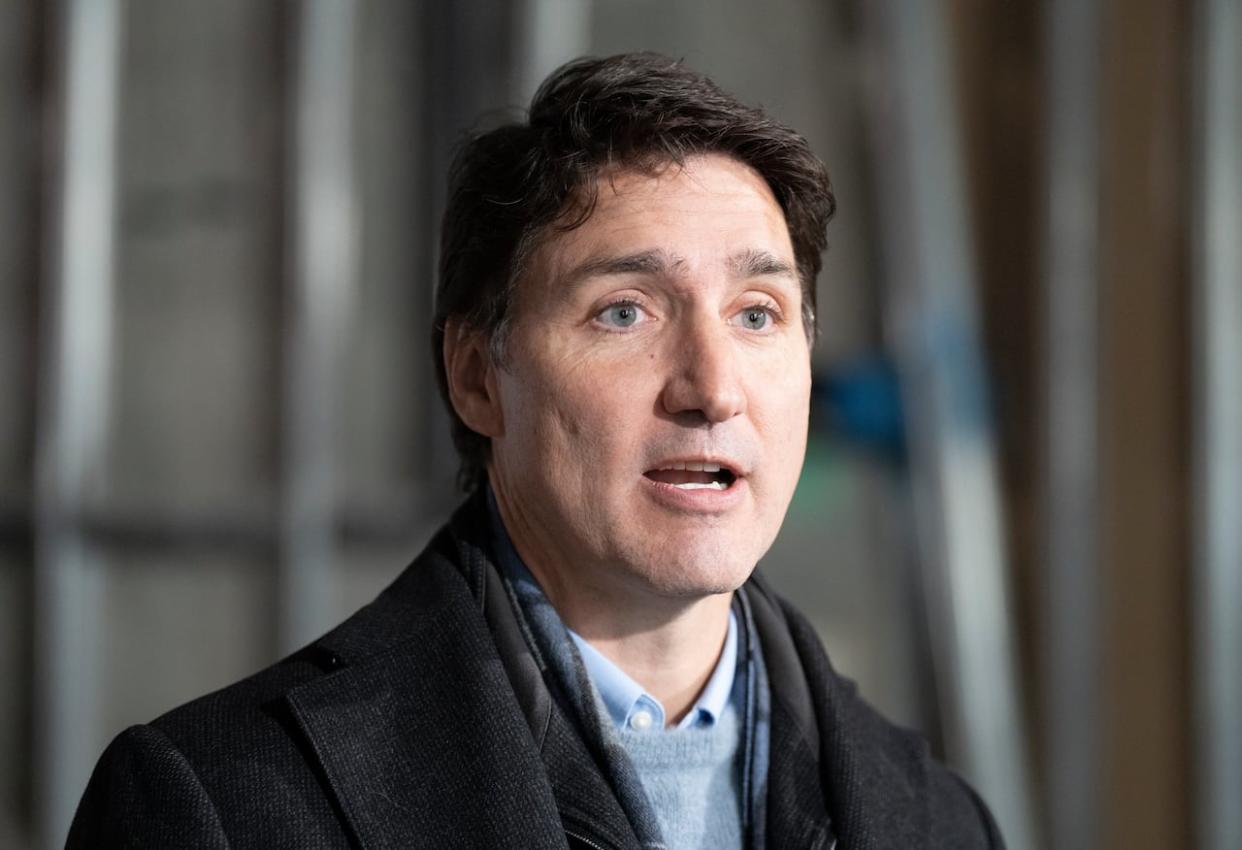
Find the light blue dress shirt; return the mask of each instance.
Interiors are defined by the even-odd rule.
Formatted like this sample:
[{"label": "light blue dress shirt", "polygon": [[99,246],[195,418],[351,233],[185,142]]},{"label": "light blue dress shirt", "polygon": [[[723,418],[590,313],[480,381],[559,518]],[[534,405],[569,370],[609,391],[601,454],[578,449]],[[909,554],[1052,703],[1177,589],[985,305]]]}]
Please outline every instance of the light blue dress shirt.
[{"label": "light blue dress shirt", "polygon": [[[616,728],[637,731],[663,731],[666,723],[665,709],[658,700],[573,630],[569,630],[585,667]],[[726,637],[719,661],[695,704],[677,725],[677,729],[714,726],[729,701],[736,673],[738,637],[738,628],[734,612],[730,610]]]}]

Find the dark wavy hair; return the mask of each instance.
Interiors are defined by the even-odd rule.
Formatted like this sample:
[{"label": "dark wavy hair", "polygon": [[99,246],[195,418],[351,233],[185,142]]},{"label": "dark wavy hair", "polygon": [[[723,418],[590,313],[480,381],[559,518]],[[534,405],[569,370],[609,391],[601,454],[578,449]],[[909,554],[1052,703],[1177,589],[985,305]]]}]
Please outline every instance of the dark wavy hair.
[{"label": "dark wavy hair", "polygon": [[443,350],[446,323],[450,318],[486,334],[492,358],[501,363],[511,298],[535,246],[550,233],[572,230],[589,219],[598,197],[597,177],[605,168],[618,167],[653,172],[697,154],[720,153],[739,159],[765,179],[785,215],[803,293],[803,322],[809,338],[816,334],[815,285],[826,243],[826,228],[836,206],[827,171],[802,136],[723,92],[712,80],[667,57],[650,52],[574,60],[555,71],[534,94],[525,123],[512,123],[468,138],[458,150],[449,173],[448,199],[442,225],[440,261],[431,343],[439,387],[452,419],[453,438],[461,459],[459,482],[468,491],[484,483],[491,442],[465,425],[449,400]]}]

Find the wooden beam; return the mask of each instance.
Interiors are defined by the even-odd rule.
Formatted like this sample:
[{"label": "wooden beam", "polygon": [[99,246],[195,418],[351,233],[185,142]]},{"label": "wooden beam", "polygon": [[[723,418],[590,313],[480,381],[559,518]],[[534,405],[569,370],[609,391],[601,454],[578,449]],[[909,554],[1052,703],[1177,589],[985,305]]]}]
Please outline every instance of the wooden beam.
[{"label": "wooden beam", "polygon": [[1114,0],[1105,7],[1102,151],[1101,290],[1101,562],[1105,604],[1104,732],[1104,837],[1108,848],[1190,847],[1188,747],[1189,681],[1188,671],[1189,447],[1190,364],[1188,354],[1189,297],[1187,204],[1188,32],[1185,10],[1176,0]]}]

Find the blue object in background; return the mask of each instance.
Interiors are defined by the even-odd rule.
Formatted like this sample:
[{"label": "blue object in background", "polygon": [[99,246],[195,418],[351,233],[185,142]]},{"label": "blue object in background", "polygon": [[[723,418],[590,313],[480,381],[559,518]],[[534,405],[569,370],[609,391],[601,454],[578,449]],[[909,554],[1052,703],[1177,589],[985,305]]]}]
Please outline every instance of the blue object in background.
[{"label": "blue object in background", "polygon": [[813,414],[833,438],[879,453],[895,464],[904,465],[906,456],[905,422],[896,370],[888,359],[878,355],[844,362],[814,376],[812,390]]}]

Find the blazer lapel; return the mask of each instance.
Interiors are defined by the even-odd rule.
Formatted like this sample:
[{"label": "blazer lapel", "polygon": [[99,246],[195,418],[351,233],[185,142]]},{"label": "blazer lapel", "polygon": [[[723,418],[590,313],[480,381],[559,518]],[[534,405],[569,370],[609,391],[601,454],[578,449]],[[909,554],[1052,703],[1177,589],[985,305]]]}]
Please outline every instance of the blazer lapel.
[{"label": "blazer lapel", "polygon": [[[405,637],[351,665],[348,649],[340,650],[342,669],[291,690],[285,697],[359,845],[366,848],[429,847],[498,847],[565,848],[565,842],[552,793],[537,750],[489,634],[460,577],[443,574],[453,567],[433,562],[412,568],[432,572],[424,599],[442,597],[437,604],[418,606],[436,611],[390,610],[383,596],[369,618],[406,631]],[[346,647],[381,629],[374,622],[357,624],[325,639],[324,645]]]}]

